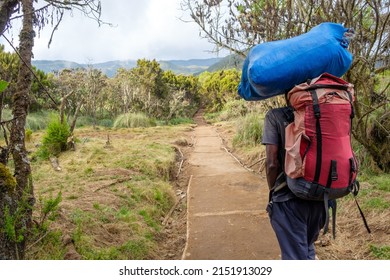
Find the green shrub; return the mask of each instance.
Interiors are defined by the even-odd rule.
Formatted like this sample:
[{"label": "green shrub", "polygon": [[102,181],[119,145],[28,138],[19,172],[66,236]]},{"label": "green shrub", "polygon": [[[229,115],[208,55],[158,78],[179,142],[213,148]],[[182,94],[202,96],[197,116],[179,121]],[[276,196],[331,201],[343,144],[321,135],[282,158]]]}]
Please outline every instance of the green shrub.
[{"label": "green shrub", "polygon": [[67,149],[67,140],[70,135],[69,125],[65,122],[61,124],[58,116],[53,116],[47,128],[45,135],[43,136],[42,145],[39,150],[37,155],[47,160],[50,156],[55,155],[55,156]]},{"label": "green shrub", "polygon": [[0,80],[0,94],[2,92],[7,88],[8,84],[6,81],[2,80]]},{"label": "green shrub", "polygon": [[259,113],[253,112],[241,118],[237,121],[237,132],[233,140],[233,145],[238,146],[254,146],[260,144],[261,142],[263,130],[263,117]]},{"label": "green shrub", "polygon": [[2,183],[1,181],[0,187],[0,191],[4,191],[8,190],[12,191],[14,190],[16,186],[16,182],[15,178],[10,171],[9,168],[2,163],[0,163],[0,176]]},{"label": "green shrub", "polygon": [[115,120],[113,126],[115,128],[125,128],[144,127],[149,127],[154,126],[156,125],[156,121],[154,119],[150,118],[143,113],[126,113],[128,114],[123,114],[118,116]]},{"label": "green shrub", "polygon": [[31,142],[32,138],[33,131],[30,129],[26,129],[25,134],[25,138],[26,142]]}]

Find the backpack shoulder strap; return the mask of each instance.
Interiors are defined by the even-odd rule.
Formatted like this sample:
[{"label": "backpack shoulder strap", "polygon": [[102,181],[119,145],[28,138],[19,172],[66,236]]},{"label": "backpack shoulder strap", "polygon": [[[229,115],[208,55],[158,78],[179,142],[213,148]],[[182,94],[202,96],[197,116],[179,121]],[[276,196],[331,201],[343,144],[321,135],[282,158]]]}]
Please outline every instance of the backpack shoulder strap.
[{"label": "backpack shoulder strap", "polygon": [[294,110],[291,106],[287,106],[283,111],[284,114],[288,123],[290,123],[294,121]]}]

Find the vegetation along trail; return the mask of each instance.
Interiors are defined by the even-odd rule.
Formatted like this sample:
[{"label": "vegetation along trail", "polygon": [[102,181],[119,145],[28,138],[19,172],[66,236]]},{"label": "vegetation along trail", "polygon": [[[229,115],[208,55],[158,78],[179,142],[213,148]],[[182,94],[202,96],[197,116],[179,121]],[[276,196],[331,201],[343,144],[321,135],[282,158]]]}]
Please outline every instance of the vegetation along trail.
[{"label": "vegetation along trail", "polygon": [[248,171],[240,165],[223,149],[221,139],[214,127],[206,124],[198,114],[196,120],[198,125],[194,130],[195,142],[193,150],[188,159],[188,173],[190,177],[188,186],[187,239],[187,243],[183,253],[183,259],[279,259],[279,252],[276,239],[273,233],[265,210],[268,197],[266,182],[257,175]]}]

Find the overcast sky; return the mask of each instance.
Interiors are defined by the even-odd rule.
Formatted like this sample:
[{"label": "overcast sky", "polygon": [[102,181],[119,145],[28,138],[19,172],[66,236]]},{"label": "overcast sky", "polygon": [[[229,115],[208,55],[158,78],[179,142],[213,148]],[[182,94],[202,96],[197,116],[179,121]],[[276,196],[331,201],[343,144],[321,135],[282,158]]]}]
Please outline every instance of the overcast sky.
[{"label": "overcast sky", "polygon": [[[189,20],[189,16],[180,9],[180,0],[102,0],[102,20],[112,23],[114,27],[103,25],[99,27],[97,23],[92,20],[82,16],[80,12],[74,12],[73,16],[66,16],[56,32],[50,48],[47,47],[51,29],[46,27],[36,39],[33,51],[35,60],[68,60],[80,63],[95,63],[113,60],[123,60],[144,58],[161,60],[203,58],[215,57],[219,54],[212,53],[213,47],[207,40],[199,37],[199,28],[194,22],[184,22],[179,19]],[[5,45],[7,52],[11,50],[2,37],[0,43]],[[18,36],[18,32],[13,32],[14,41]],[[220,53],[219,56],[224,56],[228,53]],[[13,36],[6,33],[7,36]]]}]

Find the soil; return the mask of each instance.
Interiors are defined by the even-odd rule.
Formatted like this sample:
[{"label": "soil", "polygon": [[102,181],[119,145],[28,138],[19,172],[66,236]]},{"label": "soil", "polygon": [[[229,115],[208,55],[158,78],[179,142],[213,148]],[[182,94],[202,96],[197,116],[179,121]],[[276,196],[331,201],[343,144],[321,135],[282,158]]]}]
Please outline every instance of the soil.
[{"label": "soil", "polygon": [[189,146],[179,148],[184,158],[181,172],[176,183],[178,198],[178,203],[171,216],[167,219],[166,224],[161,236],[162,259],[220,260],[261,259],[280,259],[280,254],[276,239],[271,227],[265,210],[268,199],[268,192],[264,178],[244,168],[228,151],[224,146],[224,142],[215,128],[204,121],[201,112],[195,116],[196,125],[191,136],[187,135],[192,141]]}]

